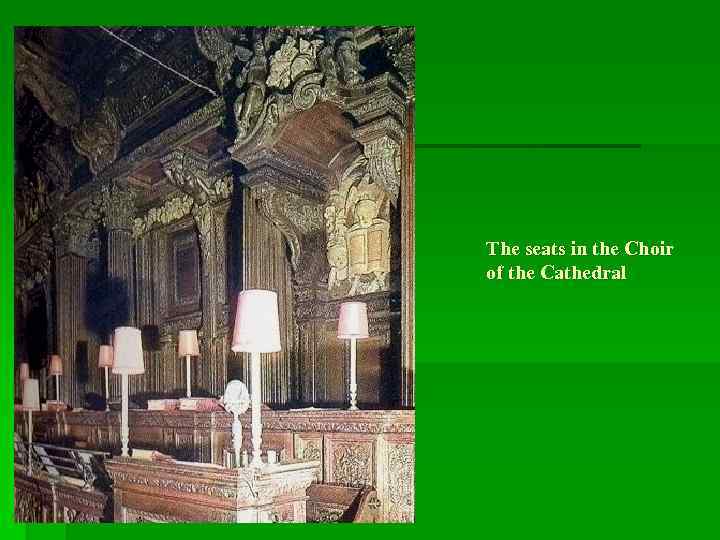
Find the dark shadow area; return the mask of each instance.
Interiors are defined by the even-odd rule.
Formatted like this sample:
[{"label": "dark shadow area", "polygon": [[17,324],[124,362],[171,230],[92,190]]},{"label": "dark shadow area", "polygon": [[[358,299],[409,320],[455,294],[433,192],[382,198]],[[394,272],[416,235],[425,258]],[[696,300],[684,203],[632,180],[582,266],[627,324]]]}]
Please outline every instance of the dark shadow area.
[{"label": "dark shadow area", "polygon": [[147,352],[157,352],[161,350],[160,336],[159,327],[155,325],[146,325],[141,328],[141,335],[143,350]]},{"label": "dark shadow area", "polygon": [[48,323],[45,296],[42,292],[31,295],[31,306],[26,317],[24,326],[23,339],[28,361],[32,370],[38,370],[44,367],[49,353],[48,340]]},{"label": "dark shadow area", "polygon": [[89,383],[89,362],[88,341],[79,341],[76,343],[75,360],[75,369],[76,379],[79,384],[83,385]]},{"label": "dark shadow area", "polygon": [[89,292],[88,290],[87,299],[85,323],[89,332],[94,333],[102,337],[109,336],[116,327],[128,325],[131,319],[130,308],[131,303],[128,294],[128,286],[124,279],[113,278],[106,278]]}]

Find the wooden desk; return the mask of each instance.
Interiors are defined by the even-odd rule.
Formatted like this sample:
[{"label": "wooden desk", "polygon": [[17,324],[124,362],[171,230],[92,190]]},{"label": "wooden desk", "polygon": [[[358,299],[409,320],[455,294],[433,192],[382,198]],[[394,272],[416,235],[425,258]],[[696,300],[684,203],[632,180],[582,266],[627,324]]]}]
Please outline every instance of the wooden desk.
[{"label": "wooden desk", "polygon": [[[263,411],[263,449],[278,449],[281,460],[302,459],[320,460],[320,481],[355,486],[374,486],[381,505],[379,511],[381,522],[414,522],[415,411],[387,411],[302,410],[298,411]],[[130,447],[155,449],[181,460],[221,464],[223,448],[231,448],[231,415],[224,412],[209,413],[178,411],[167,412],[130,410]],[[120,447],[119,412],[86,412],[34,413],[34,439],[40,442],[61,443],[83,441],[91,448],[111,451],[118,455]],[[241,416],[245,445],[249,449],[250,414]],[[16,430],[24,434],[25,427],[21,415],[16,415]]]},{"label": "wooden desk", "polygon": [[269,466],[259,470],[247,468],[226,469],[209,464],[163,463],[126,458],[107,460],[105,466],[113,481],[115,522],[228,522],[235,523],[306,522],[307,488],[319,475],[319,462],[293,462]]}]

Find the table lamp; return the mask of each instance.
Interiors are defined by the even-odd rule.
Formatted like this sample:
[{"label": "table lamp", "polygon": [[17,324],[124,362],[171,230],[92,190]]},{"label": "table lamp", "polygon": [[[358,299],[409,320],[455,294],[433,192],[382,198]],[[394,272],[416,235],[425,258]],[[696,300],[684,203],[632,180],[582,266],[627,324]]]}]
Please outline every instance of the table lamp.
[{"label": "table lamp", "polygon": [[197,334],[197,330],[180,330],[178,338],[178,354],[180,357],[184,356],[186,360],[186,373],[187,397],[191,398],[191,375],[190,362],[191,356],[199,356],[199,350]]},{"label": "table lamp", "polygon": [[106,407],[106,411],[109,411],[109,402],[110,398],[109,391],[109,374],[108,369],[113,367],[113,347],[109,345],[101,345],[99,351],[98,367],[104,368],[105,376],[105,385]]},{"label": "table lamp", "polygon": [[40,410],[39,389],[39,380],[27,378],[23,382],[23,409],[28,412],[28,449],[27,447],[28,457],[27,472],[28,476],[32,476],[32,430],[33,426],[32,417],[32,410]]},{"label": "table lamp", "polygon": [[29,363],[25,362],[22,362],[19,367],[19,379],[21,383],[22,384],[26,379],[30,378],[30,376]]},{"label": "table lamp", "polygon": [[369,338],[368,326],[367,307],[365,303],[361,302],[346,302],[341,304],[340,309],[338,327],[338,338],[351,340],[350,383],[350,410],[357,410],[356,349],[356,343],[357,339]]},{"label": "table lamp", "polygon": [[251,356],[251,405],[252,409],[251,424],[253,455],[250,465],[257,468],[263,465],[261,458],[262,426],[261,420],[262,382],[260,354],[281,351],[277,297],[276,293],[272,291],[256,289],[252,289],[239,292],[233,338],[231,349],[236,352],[249,352]]},{"label": "table lamp", "polygon": [[60,403],[59,390],[59,378],[63,373],[63,368],[62,359],[58,354],[53,354],[50,358],[50,362],[49,373],[51,376],[55,376],[56,388],[56,401]]},{"label": "table lamp", "polygon": [[121,388],[122,396],[121,425],[122,457],[128,457],[129,430],[128,415],[128,375],[142,374],[145,372],[142,346],[141,331],[137,328],[124,326],[116,328],[114,332],[114,358],[112,370],[114,374],[120,374],[122,383]]}]

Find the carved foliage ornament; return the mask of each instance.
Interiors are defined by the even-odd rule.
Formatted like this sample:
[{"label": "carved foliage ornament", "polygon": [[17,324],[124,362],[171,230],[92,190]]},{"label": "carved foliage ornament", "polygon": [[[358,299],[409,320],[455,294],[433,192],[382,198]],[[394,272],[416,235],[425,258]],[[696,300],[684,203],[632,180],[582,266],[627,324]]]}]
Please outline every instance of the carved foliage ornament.
[{"label": "carved foliage ornament", "polygon": [[414,521],[414,479],[415,465],[414,444],[397,444],[390,446],[388,453],[388,508],[390,509],[392,521],[409,522]]},{"label": "carved foliage ornament", "polygon": [[391,27],[384,32],[383,41],[389,57],[408,86],[413,90],[415,83],[415,27]]},{"label": "carved foliage ornament", "polygon": [[135,211],[135,194],[128,188],[117,183],[103,185],[93,198],[91,204],[86,213],[86,218],[94,220],[101,219],[106,227],[111,230],[116,230],[118,229],[132,231]]},{"label": "carved foliage ornament", "polygon": [[238,44],[244,37],[244,29],[240,27],[203,27],[194,27],[195,36],[198,47],[204,56],[216,64],[216,78],[218,87],[222,90],[227,81],[231,78],[231,67],[236,58],[242,61],[247,61],[252,53],[248,48]]},{"label": "carved foliage ornament", "polygon": [[359,487],[368,485],[372,485],[372,457],[370,448],[365,445],[341,445],[335,448],[333,452],[333,481],[339,483],[355,487]]},{"label": "carved foliage ornament", "polygon": [[88,158],[90,169],[94,174],[98,174],[114,162],[118,155],[122,139],[124,135],[116,112],[117,102],[114,98],[104,98],[95,114],[82,120],[79,125],[72,129],[72,143],[77,152]]},{"label": "carved foliage ornament", "polygon": [[135,218],[133,228],[133,235],[137,238],[147,233],[156,225],[166,225],[172,222],[180,219],[190,214],[193,204],[193,200],[188,194],[184,194],[166,201],[162,206],[151,208],[144,217]]},{"label": "carved foliage ornament", "polygon": [[82,256],[87,256],[89,249],[89,242],[93,227],[93,222],[78,216],[65,215],[61,218],[53,228],[53,234],[59,258],[70,253]]},{"label": "carved foliage ornament", "polygon": [[187,148],[177,148],[161,159],[164,172],[171,183],[179,189],[193,198],[196,203],[200,205],[208,201],[214,201],[228,197],[232,191],[232,178],[228,176],[217,176],[211,173],[209,162],[197,153]]}]

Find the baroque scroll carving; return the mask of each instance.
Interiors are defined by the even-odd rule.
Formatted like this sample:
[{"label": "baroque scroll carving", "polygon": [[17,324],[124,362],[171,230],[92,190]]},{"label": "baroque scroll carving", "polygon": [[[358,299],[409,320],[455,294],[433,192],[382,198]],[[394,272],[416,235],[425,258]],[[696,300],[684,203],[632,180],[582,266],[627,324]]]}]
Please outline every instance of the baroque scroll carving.
[{"label": "baroque scroll carving", "polygon": [[261,211],[268,220],[275,224],[287,239],[291,252],[291,262],[295,271],[299,270],[304,251],[303,246],[305,239],[314,233],[322,230],[322,210],[320,205],[296,194],[276,187],[267,181],[253,188],[259,202]]},{"label": "baroque scroll carving", "polygon": [[[339,101],[338,84],[348,88],[361,84],[364,80],[362,75],[364,68],[360,62],[359,50],[352,29],[322,29],[318,27],[277,27],[268,29],[253,29],[248,59],[244,64],[235,82],[240,91],[234,107],[237,131],[235,147],[254,146],[270,140],[281,123],[293,114],[310,108],[319,100]],[[224,73],[230,56],[230,42],[226,40],[224,45],[215,46],[223,53],[210,53],[205,55],[218,64],[218,69]]]}]

